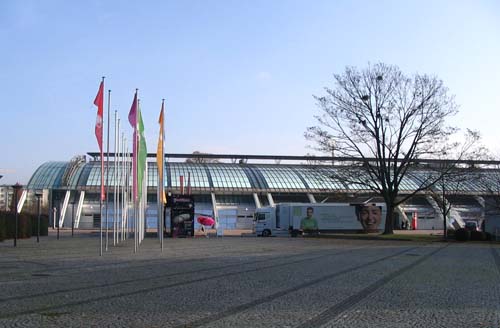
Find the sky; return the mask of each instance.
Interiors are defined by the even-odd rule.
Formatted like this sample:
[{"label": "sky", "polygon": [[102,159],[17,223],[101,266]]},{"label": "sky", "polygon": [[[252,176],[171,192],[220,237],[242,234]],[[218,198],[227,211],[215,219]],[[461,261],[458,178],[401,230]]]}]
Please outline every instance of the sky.
[{"label": "sky", "polygon": [[1,0],[0,5],[0,87],[2,98],[0,121],[3,139],[0,160],[0,184],[27,183],[36,169],[46,161],[69,161],[73,156],[98,151],[94,130],[96,111],[93,102],[102,76],[106,76],[105,89],[111,91],[111,127],[116,110],[124,135],[130,140],[132,131],[127,119],[134,92],[138,87],[149,152],[155,152],[158,133],[158,118],[162,98],[166,101],[165,133],[167,153],[190,153],[196,150],[210,153],[300,155],[314,152],[303,135],[307,127],[315,124],[313,116],[319,112],[312,95],[324,95],[324,88],[333,86],[333,74],[342,72],[346,66],[366,67],[370,63],[382,62],[398,66],[405,74],[424,73],[438,76],[456,97],[460,112],[450,120],[450,125],[481,131],[484,143],[496,154],[500,153],[497,141],[500,107],[500,2],[493,0],[476,1],[444,0],[351,0],[253,0],[103,1]]}]

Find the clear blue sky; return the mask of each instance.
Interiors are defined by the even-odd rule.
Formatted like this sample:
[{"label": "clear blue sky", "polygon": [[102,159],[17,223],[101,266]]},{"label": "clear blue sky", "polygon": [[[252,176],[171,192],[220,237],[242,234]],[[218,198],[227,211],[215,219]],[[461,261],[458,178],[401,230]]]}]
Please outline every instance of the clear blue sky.
[{"label": "clear blue sky", "polygon": [[96,111],[92,104],[101,76],[106,76],[106,89],[112,89],[112,110],[117,109],[126,133],[130,138],[131,130],[126,119],[135,88],[139,89],[149,151],[155,151],[158,126],[157,121],[162,97],[166,99],[166,152],[188,153],[196,150],[215,153],[284,154],[303,155],[311,151],[303,137],[306,127],[314,123],[313,116],[317,111],[312,95],[322,95],[324,86],[332,86],[332,73],[341,72],[346,65],[363,66],[380,61],[397,65],[408,74],[416,72],[434,74],[443,79],[461,108],[451,124],[480,130],[487,145],[496,152],[500,109],[500,1],[417,0],[393,1],[284,1],[279,0],[225,1],[101,1],[1,0],[0,5],[0,38],[2,45],[0,56],[0,87],[2,91],[0,175],[4,175],[0,183],[27,183],[34,170],[44,162],[51,160],[68,160],[75,155],[97,150],[94,129]]}]

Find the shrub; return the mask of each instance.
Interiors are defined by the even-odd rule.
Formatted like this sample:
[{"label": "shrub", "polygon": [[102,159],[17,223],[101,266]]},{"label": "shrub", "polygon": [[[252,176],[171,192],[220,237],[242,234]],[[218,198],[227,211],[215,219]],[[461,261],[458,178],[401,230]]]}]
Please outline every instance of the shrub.
[{"label": "shrub", "polygon": [[[22,213],[18,215],[18,231],[17,238],[30,238],[33,234],[34,230],[36,235],[37,224],[33,224],[38,216],[30,214]],[[7,239],[13,239],[15,234],[15,214],[10,212],[0,212],[0,241]],[[41,235],[48,235],[48,220],[47,216],[42,216],[41,223]]]},{"label": "shrub", "polygon": [[458,241],[466,241],[470,240],[471,236],[471,232],[463,228],[461,228],[455,231],[455,239]]},{"label": "shrub", "polygon": [[486,240],[486,234],[484,232],[480,231],[472,231],[471,234],[471,240],[479,241],[483,241]]},{"label": "shrub", "polygon": [[0,212],[0,242],[6,239],[7,238],[6,225],[6,218],[4,213],[2,212]]},{"label": "shrub", "polygon": [[18,214],[18,238],[22,239],[23,238],[30,238],[31,236],[31,215],[24,214],[20,214],[19,216]]},{"label": "shrub", "polygon": [[[40,220],[40,236],[47,236],[48,234],[48,216],[46,215],[41,215]],[[38,215],[32,215],[31,218],[31,235],[33,236],[37,236],[38,230]]]}]

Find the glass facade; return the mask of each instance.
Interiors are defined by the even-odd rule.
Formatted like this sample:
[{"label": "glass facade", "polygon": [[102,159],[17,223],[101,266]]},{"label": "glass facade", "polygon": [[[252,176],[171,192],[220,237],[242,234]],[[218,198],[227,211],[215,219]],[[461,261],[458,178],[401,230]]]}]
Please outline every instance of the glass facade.
[{"label": "glass facade", "polygon": [[248,189],[252,188],[250,181],[244,170],[239,166],[219,164],[211,164],[206,166],[208,170],[212,179],[213,187],[216,188],[236,190],[243,189]]},{"label": "glass facade", "polygon": [[[80,178],[73,177],[70,179],[78,179],[78,186],[100,186],[101,182],[101,167],[100,162],[89,162],[85,164],[83,168],[78,170],[81,176]],[[115,176],[115,172],[114,163],[110,161],[109,166],[109,176],[107,175],[108,169],[105,162],[104,167],[104,185],[115,186],[115,180],[121,185],[123,183],[124,176],[121,166],[116,170],[117,174],[116,179]],[[129,167],[124,170],[131,170],[131,168]]]},{"label": "glass facade", "polygon": [[421,185],[420,181],[411,174],[413,172],[408,172],[408,173],[402,180],[400,184],[399,190],[404,192],[405,191],[412,191],[418,189]]},{"label": "glass facade", "polygon": [[[92,163],[89,163],[90,169],[88,177],[85,184],[83,185],[90,186],[100,186],[101,184],[101,168],[100,163],[96,162]],[[104,177],[106,177],[106,166],[104,166]],[[104,183],[106,183],[106,178],[104,178]]]},{"label": "glass facade", "polygon": [[69,179],[68,186],[73,189],[75,189],[77,186],[83,170],[84,169],[86,164],[84,163],[79,163],[77,168],[74,171]]},{"label": "glass facade", "polygon": [[298,173],[303,179],[307,185],[309,189],[324,190],[346,190],[347,188],[339,179],[335,177],[334,173],[334,169],[330,168],[310,167],[298,167],[293,170]]},{"label": "glass facade", "polygon": [[[199,163],[170,162],[165,164],[165,187],[171,189],[178,189],[180,185],[179,177],[184,175],[184,183],[187,188],[188,173],[191,173],[191,186],[193,190],[229,192],[233,193],[272,192],[281,192],[292,193],[311,192],[322,193],[327,192],[370,191],[363,183],[370,180],[366,172],[357,167],[308,166],[302,165],[237,164],[221,163]],[[496,170],[467,172],[445,182],[448,192],[465,193],[488,193],[500,191],[500,171]],[[33,175],[28,184],[28,189],[66,188],[62,184],[62,178],[70,162],[47,162],[40,166]],[[101,182],[101,169],[99,161],[78,164],[67,181],[69,188],[99,187]],[[417,189],[426,182],[437,178],[436,172],[431,170],[411,170],[400,184],[400,191],[405,192],[410,192]],[[157,188],[158,175],[156,162],[152,161],[148,163],[146,182],[149,188]],[[104,179],[105,185],[107,179],[110,186],[115,184],[114,165],[110,161],[109,176]],[[121,168],[118,168],[118,184],[122,183],[124,175]],[[441,190],[438,183],[433,190]],[[131,172],[130,163],[126,170]],[[107,169],[105,164],[104,170],[106,175]]]},{"label": "glass facade", "polygon": [[69,162],[47,162],[40,166],[31,178],[28,184],[28,189],[38,189],[59,188],[61,185],[62,177]]},{"label": "glass facade", "polygon": [[347,168],[343,167],[338,169],[331,169],[332,176],[335,176],[338,180],[343,181],[346,186],[348,190],[354,190],[358,191],[365,190],[371,190],[365,185],[371,180],[369,174],[356,167],[352,168]]},{"label": "glass facade", "polygon": [[[157,163],[151,162],[149,162],[148,165],[148,170],[147,183],[148,187],[157,187],[158,185],[158,168]],[[164,181],[166,181],[166,176],[164,173]]]},{"label": "glass facade", "polygon": [[267,182],[269,189],[288,190],[307,189],[302,179],[296,174],[292,168],[285,166],[259,166],[258,169]]},{"label": "glass facade", "polygon": [[170,171],[170,186],[176,188],[180,188],[180,176],[184,176],[184,184],[187,188],[188,180],[188,174],[190,174],[191,184],[191,188],[210,188],[208,173],[203,164],[179,163],[167,163],[167,167]]}]

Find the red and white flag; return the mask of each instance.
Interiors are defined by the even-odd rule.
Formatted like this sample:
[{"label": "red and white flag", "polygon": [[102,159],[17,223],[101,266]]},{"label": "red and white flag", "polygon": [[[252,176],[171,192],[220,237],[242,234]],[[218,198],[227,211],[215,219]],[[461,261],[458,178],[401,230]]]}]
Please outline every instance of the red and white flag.
[{"label": "red and white flag", "polygon": [[94,101],[94,105],[98,107],[97,113],[95,129],[95,133],[98,144],[99,145],[101,162],[101,200],[103,201],[105,200],[104,183],[104,176],[103,153],[103,117],[104,95],[104,77],[100,84],[99,89]]},{"label": "red and white flag", "polygon": [[96,96],[94,101],[94,105],[98,107],[97,114],[95,128],[95,133],[101,154],[102,155],[103,133],[103,116],[104,94],[104,81],[101,81],[98,92]]}]

